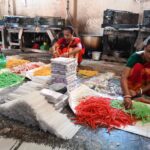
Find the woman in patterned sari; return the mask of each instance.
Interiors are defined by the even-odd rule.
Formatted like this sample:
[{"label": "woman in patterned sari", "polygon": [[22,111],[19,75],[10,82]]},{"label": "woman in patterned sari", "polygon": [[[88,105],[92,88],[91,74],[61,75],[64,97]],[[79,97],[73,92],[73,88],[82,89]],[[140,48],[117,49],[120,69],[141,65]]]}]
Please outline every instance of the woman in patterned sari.
[{"label": "woman in patterned sari", "polygon": [[52,48],[53,54],[53,55],[54,58],[59,57],[78,58],[77,59],[79,65],[82,61],[82,55],[84,54],[85,50],[82,45],[80,39],[81,38],[75,37],[73,36],[74,32],[72,28],[73,27],[65,27],[63,31],[64,37],[59,39],[54,45]]},{"label": "woman in patterned sari", "polygon": [[138,100],[145,103],[150,103],[150,64],[150,40],[148,40],[144,48],[144,51],[140,51],[133,54],[128,60],[126,67],[123,72],[122,74],[121,83],[124,96],[124,102],[126,109],[131,108],[132,104],[132,99]]}]

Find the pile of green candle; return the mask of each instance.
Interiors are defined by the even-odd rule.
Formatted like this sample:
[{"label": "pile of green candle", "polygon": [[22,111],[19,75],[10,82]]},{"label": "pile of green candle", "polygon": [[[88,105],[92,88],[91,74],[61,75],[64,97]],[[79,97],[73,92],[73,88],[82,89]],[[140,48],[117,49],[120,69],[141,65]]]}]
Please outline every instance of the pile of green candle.
[{"label": "pile of green candle", "polygon": [[24,79],[24,77],[18,75],[8,72],[3,72],[5,73],[1,73],[0,76],[0,88],[5,88],[16,84],[21,83]]},{"label": "pile of green candle", "polygon": [[122,102],[123,101],[117,100],[111,100],[111,106],[114,108],[120,109],[124,109]]},{"label": "pile of green candle", "polygon": [[150,107],[143,103],[139,102],[134,102],[132,107],[134,108],[128,110],[126,111],[132,115],[135,115],[137,119],[143,120],[141,121],[144,123],[149,123],[150,121]]},{"label": "pile of green candle", "polygon": [[147,105],[143,103],[139,102],[133,102],[133,105],[131,109],[127,110],[125,110],[123,105],[122,102],[123,101],[116,100],[112,100],[111,102],[111,106],[118,109],[121,109],[126,112],[130,114],[135,116],[137,120],[142,120],[142,123],[149,123],[150,121],[150,107]]}]

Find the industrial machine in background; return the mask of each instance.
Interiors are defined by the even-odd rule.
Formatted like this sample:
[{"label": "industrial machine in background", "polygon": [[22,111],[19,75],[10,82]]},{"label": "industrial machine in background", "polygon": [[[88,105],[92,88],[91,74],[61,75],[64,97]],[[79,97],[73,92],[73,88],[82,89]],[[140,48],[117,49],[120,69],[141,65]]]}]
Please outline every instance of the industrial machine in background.
[{"label": "industrial machine in background", "polygon": [[[60,17],[36,17],[18,16],[4,16],[3,22],[2,26],[0,21],[0,30],[1,34],[3,34],[0,38],[2,44],[5,49],[20,49],[23,51],[30,51],[41,52],[41,50],[49,50],[49,49],[54,41],[58,39],[62,29],[65,25],[65,19],[63,19]],[[6,33],[4,37],[4,31],[1,29],[5,29]],[[4,38],[6,39],[4,43]],[[6,43],[8,44],[3,44]]]},{"label": "industrial machine in background", "polygon": [[[122,59],[126,61],[127,59],[137,48],[135,43],[139,43],[145,39],[146,37],[150,35],[150,10],[145,10],[143,13],[143,23],[139,25],[138,19],[139,21],[139,14],[126,11],[108,9],[104,11],[102,28],[104,28],[103,36],[99,35],[81,35],[81,39],[86,49],[84,57],[87,58],[92,58],[92,52],[99,51],[97,52],[102,52],[102,59],[107,60],[119,61]],[[55,41],[62,36],[62,30],[65,25],[65,19],[58,17],[42,17],[14,16],[5,16],[0,22],[0,47],[3,49],[21,49],[22,51],[45,52],[47,52]]]},{"label": "industrial machine in background", "polygon": [[135,43],[141,43],[149,34],[150,36],[150,12],[149,10],[145,10],[143,13],[144,15],[143,20],[143,24],[139,24],[139,14],[134,13],[126,11],[114,10],[108,9],[104,11],[103,22],[102,27],[104,28],[103,39],[103,50],[102,59],[107,60],[123,62],[127,60],[127,59],[133,52],[137,50],[137,47],[135,47]]},{"label": "industrial machine in background", "polygon": [[143,21],[143,26],[146,27],[150,28],[150,10],[144,10]]},{"label": "industrial machine in background", "polygon": [[1,19],[0,22],[0,48],[3,49],[1,50],[6,49],[7,45],[7,37],[6,32],[5,23],[3,19]]},{"label": "industrial machine in background", "polygon": [[8,49],[20,49],[21,41],[22,32],[23,28],[23,21],[24,21],[26,17],[22,16],[4,16],[5,26],[7,31]]},{"label": "industrial machine in background", "polygon": [[108,9],[104,11],[103,20],[102,28],[103,27],[105,27],[110,26],[116,28],[133,28],[138,27],[139,14],[126,11],[116,10],[115,10]]},{"label": "industrial machine in background", "polygon": [[130,55],[135,51],[134,44],[136,40],[138,32],[138,29],[128,30],[129,29],[125,30],[123,29],[115,30],[110,28],[106,28],[104,29],[103,42],[103,50],[102,59],[107,60],[122,62],[125,62]]},{"label": "industrial machine in background", "polygon": [[23,30],[22,39],[22,44],[21,48],[23,51],[27,51],[42,52],[38,50],[41,50],[46,51],[50,48],[54,41],[55,40],[59,38],[59,34],[62,30],[63,27],[64,29],[65,24],[65,20],[59,17],[35,17],[34,20],[34,25],[31,25],[33,24],[29,22],[25,24],[28,26],[24,26]]}]

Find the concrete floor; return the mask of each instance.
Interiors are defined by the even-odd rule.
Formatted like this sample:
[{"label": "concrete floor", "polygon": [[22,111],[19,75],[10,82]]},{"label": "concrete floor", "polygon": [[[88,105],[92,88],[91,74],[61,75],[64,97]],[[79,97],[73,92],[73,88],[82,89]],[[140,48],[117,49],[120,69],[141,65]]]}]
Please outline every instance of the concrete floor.
[{"label": "concrete floor", "polygon": [[[80,68],[85,68],[89,69],[88,68],[92,69],[97,70],[100,72],[104,72],[111,71],[115,72],[118,75],[120,75],[122,70],[125,65],[126,64],[114,62],[102,61],[93,61],[89,59],[88,60],[86,59],[87,60],[84,59],[80,66]],[[52,58],[48,55],[50,54],[42,53],[35,53],[31,52],[33,53],[26,52],[24,53],[20,51],[16,50],[12,51],[4,51],[4,54],[7,56],[15,55],[19,55],[21,57],[25,59],[27,59],[31,61],[41,61],[46,63],[50,63],[50,58]]]},{"label": "concrete floor", "polygon": [[90,130],[86,128],[81,128],[79,132],[76,134],[74,138],[68,141],[60,141],[55,137],[51,138],[54,140],[49,140],[49,143],[45,145],[44,143],[36,143],[33,141],[29,141],[27,142],[19,139],[11,138],[0,138],[0,149],[5,150],[52,150],[50,149],[56,150],[54,149],[61,150],[110,150],[128,150],[126,149],[133,150],[149,150],[150,148],[150,139],[119,130],[113,130],[109,135],[106,130],[101,128],[95,131]]},{"label": "concrete floor", "polygon": [[[128,150],[126,149],[133,150],[150,150],[150,139],[137,135],[120,130],[115,129],[109,134],[108,134],[106,129],[102,128],[101,128],[97,130],[92,130],[85,127],[82,127],[76,135],[70,140],[64,140],[60,139],[49,133],[45,133],[42,131],[37,127],[31,128],[33,127],[27,127],[20,123],[1,116],[0,119],[0,135],[4,137],[11,138],[11,139],[6,140],[2,138],[2,141],[0,138],[0,149],[5,150],[13,149],[26,150],[34,149],[39,150],[55,149],[82,150]],[[82,67],[95,69],[101,72],[113,71],[114,72],[118,75],[120,75],[123,68],[124,64],[122,64],[111,62],[98,61],[84,60],[81,66],[82,69]],[[48,62],[49,62],[48,57],[44,56],[40,54],[33,54],[32,59],[44,59]],[[64,111],[64,113],[65,113],[72,117],[73,115],[69,107],[66,107]],[[28,54],[23,54],[21,53],[20,55],[26,57],[30,55]],[[37,144],[26,143],[28,142],[36,143]],[[47,146],[41,145],[36,145],[39,144],[44,144]],[[31,54],[29,58],[30,60],[31,58]]]}]

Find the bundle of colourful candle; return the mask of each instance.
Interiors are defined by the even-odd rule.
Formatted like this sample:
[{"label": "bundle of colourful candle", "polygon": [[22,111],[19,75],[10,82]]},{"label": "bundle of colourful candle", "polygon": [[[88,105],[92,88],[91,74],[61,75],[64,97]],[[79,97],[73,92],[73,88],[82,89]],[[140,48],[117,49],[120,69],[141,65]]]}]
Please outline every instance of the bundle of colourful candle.
[{"label": "bundle of colourful candle", "polygon": [[39,67],[44,65],[44,63],[40,62],[29,62],[31,63],[26,63],[15,67],[11,68],[11,71],[14,73],[20,74],[25,72]]},{"label": "bundle of colourful candle", "polygon": [[0,88],[4,88],[17,84],[21,83],[24,79],[24,77],[18,75],[8,72],[3,72],[5,73],[1,73],[0,76]]},{"label": "bundle of colourful candle", "polygon": [[115,108],[121,109],[125,112],[133,116],[136,116],[134,117],[138,120],[140,120],[144,123],[149,123],[150,121],[150,106],[149,106],[146,104],[139,102],[134,101],[133,104],[132,108],[128,110],[125,110],[122,104],[122,101],[116,100],[112,100],[111,102],[111,106]]},{"label": "bundle of colourful candle", "polygon": [[8,68],[12,68],[26,63],[29,63],[30,61],[22,59],[12,58],[8,60],[6,66]]},{"label": "bundle of colourful candle", "polygon": [[34,72],[33,75],[34,76],[50,76],[51,74],[51,70],[50,66],[44,66],[42,67],[41,67]]},{"label": "bundle of colourful candle", "polygon": [[115,127],[119,127],[129,125],[131,125],[135,123],[135,118],[130,115],[126,113],[120,109],[114,108],[111,106],[111,102],[110,99],[101,97],[85,97],[84,99],[80,100],[81,102],[76,108],[76,118],[74,119],[76,124],[79,124],[88,126],[94,129],[95,129],[98,127],[104,127],[108,128],[108,131]]}]

